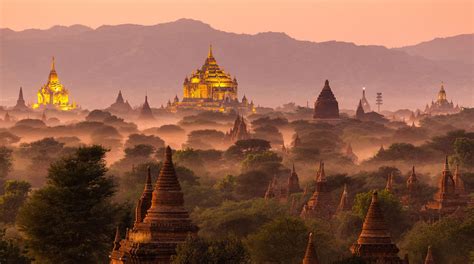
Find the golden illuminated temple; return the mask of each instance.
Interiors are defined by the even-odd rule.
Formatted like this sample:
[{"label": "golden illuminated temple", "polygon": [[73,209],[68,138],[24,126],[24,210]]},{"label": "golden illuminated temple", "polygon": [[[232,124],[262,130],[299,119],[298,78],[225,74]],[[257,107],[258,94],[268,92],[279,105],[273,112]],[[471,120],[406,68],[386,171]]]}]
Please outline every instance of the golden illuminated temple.
[{"label": "golden illuminated temple", "polygon": [[48,79],[47,83],[40,88],[37,94],[38,98],[37,103],[33,104],[32,107],[33,109],[44,108],[53,108],[64,111],[71,110],[76,108],[76,103],[69,103],[69,93],[67,89],[61,83],[58,77],[57,73],[55,69],[55,60],[53,56],[52,61],[51,70]]},{"label": "golden illuminated temple", "polygon": [[183,89],[183,100],[180,102],[176,96],[173,102],[169,101],[167,107],[171,111],[175,112],[179,109],[184,109],[201,110],[227,112],[232,109],[239,112],[256,112],[252,101],[249,103],[245,95],[239,103],[238,96],[238,85],[237,80],[220,68],[213,55],[212,48],[210,45],[208,55],[203,66],[195,71],[188,77],[184,78]]}]

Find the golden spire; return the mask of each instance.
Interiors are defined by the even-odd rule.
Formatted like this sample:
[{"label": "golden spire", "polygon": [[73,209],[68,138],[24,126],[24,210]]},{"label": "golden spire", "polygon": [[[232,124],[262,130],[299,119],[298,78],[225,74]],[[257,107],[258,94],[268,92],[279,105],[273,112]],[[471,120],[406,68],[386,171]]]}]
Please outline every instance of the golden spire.
[{"label": "golden spire", "polygon": [[434,261],[434,259],[432,255],[432,251],[431,246],[432,245],[428,246],[427,254],[425,259],[424,264],[432,264],[436,263]]},{"label": "golden spire", "polygon": [[208,58],[213,58],[212,45],[211,43],[209,47]]},{"label": "golden spire", "polygon": [[52,60],[51,67],[51,71],[55,71],[55,58],[53,55]]}]

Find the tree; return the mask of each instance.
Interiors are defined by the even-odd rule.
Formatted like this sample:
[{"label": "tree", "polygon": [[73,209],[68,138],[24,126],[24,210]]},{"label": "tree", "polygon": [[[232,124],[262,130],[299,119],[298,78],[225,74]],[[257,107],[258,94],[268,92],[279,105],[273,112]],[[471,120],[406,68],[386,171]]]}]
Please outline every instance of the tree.
[{"label": "tree", "polygon": [[241,174],[237,176],[236,183],[236,196],[242,199],[247,199],[259,197],[263,197],[269,183],[272,179],[274,175],[257,170],[252,170]]},{"label": "tree", "polygon": [[235,190],[236,186],[236,177],[232,175],[227,175],[216,183],[214,187],[222,193],[224,197],[224,199],[230,200],[232,198],[234,190]]},{"label": "tree", "polygon": [[67,156],[53,163],[49,169],[47,186],[35,192],[32,196],[20,210],[17,220],[18,228],[25,233],[27,243],[35,260],[41,263],[94,263],[105,262],[110,248],[111,235],[115,227],[114,220],[117,210],[111,199],[115,191],[115,186],[112,178],[104,176],[107,170],[104,158],[106,150],[98,145],[89,147],[81,147],[72,155]]},{"label": "tree", "polygon": [[254,153],[247,154],[245,158],[242,163],[242,171],[259,170],[268,174],[273,175],[278,173],[282,164],[282,158],[275,153],[271,151],[267,151],[259,153],[252,154]]},{"label": "tree", "polygon": [[221,145],[224,139],[225,135],[223,132],[212,129],[205,129],[203,130],[195,130],[189,133],[187,142],[186,143],[186,147],[194,148],[199,149],[212,149],[216,147]]},{"label": "tree", "polygon": [[305,224],[300,218],[288,217],[280,217],[266,224],[259,229],[257,233],[253,234],[248,237],[248,246],[253,260],[257,263],[280,263],[284,264],[289,263],[300,263],[304,256],[309,232]]},{"label": "tree", "polygon": [[242,242],[238,239],[230,237],[224,240],[210,240],[199,238],[189,236],[185,242],[177,246],[176,255],[172,257],[172,264],[200,264],[200,263],[217,264],[223,263],[230,264],[241,264],[250,263],[250,261],[248,253]]},{"label": "tree", "polygon": [[23,181],[10,180],[5,183],[4,188],[4,194],[0,198],[0,213],[1,221],[5,223],[11,224],[15,223],[15,221],[19,208],[23,205],[27,198],[28,193],[31,189],[31,185],[27,182]]},{"label": "tree", "polygon": [[464,138],[457,138],[454,143],[454,152],[455,154],[453,158],[463,167],[473,168],[474,166],[474,139],[466,138],[462,137]]},{"label": "tree", "polygon": [[124,150],[125,154],[125,158],[133,159],[137,158],[142,159],[149,159],[155,150],[153,146],[145,144],[141,144],[137,145],[132,146],[134,147],[127,148]]},{"label": "tree", "polygon": [[159,137],[153,135],[135,134],[131,134],[125,143],[125,147],[128,148],[132,148],[137,145],[150,145],[154,147],[156,149],[163,148],[164,146],[164,141]]},{"label": "tree", "polygon": [[269,151],[271,148],[270,142],[262,139],[249,139],[245,140],[239,140],[229,147],[224,154],[225,158],[229,160],[237,160],[235,159],[242,160],[246,154],[253,153],[257,153],[267,151]]},{"label": "tree", "polygon": [[7,177],[12,167],[12,150],[6,147],[1,146],[0,149],[0,184],[2,184],[4,179]]},{"label": "tree", "polygon": [[277,127],[270,125],[266,125],[262,126],[259,126],[254,129],[255,133],[252,137],[257,138],[264,139],[270,141],[272,145],[283,145],[283,137],[281,133],[278,129]]},{"label": "tree", "polygon": [[31,263],[31,259],[30,259],[26,256],[26,252],[19,247],[12,239],[9,239],[5,237],[5,229],[1,229],[3,230],[0,230],[0,263],[15,264],[27,264]]}]

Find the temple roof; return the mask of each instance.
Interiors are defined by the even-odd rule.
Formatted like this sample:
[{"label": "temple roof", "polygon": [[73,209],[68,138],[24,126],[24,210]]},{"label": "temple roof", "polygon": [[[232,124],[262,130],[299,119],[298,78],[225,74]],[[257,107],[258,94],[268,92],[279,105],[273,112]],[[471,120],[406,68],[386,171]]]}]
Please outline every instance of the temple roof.
[{"label": "temple roof", "polygon": [[378,195],[375,190],[372,195],[372,199],[367,213],[363,224],[362,231],[357,241],[358,244],[392,244],[391,237],[386,224],[383,213],[380,207],[378,199]]},{"label": "temple roof", "polygon": [[320,118],[324,119],[327,118],[329,119],[334,118],[339,118],[339,112],[338,103],[329,85],[329,81],[326,79],[325,84],[318,97],[315,103],[314,115],[312,116],[315,118]]},{"label": "temple roof", "polygon": [[306,249],[303,261],[302,260],[302,264],[317,264],[319,263],[318,259],[314,245],[313,240],[313,235],[311,232],[308,237],[308,240]]},{"label": "temple roof", "polygon": [[347,184],[344,184],[344,187],[338,207],[337,211],[341,212],[342,211],[346,211],[350,209],[349,199],[348,197]]}]

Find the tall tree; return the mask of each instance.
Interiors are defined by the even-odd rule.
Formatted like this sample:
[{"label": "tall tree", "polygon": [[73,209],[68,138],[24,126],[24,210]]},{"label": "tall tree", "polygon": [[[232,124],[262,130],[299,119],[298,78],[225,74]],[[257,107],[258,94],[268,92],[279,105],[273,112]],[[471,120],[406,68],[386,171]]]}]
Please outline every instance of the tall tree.
[{"label": "tall tree", "polygon": [[44,263],[100,263],[106,260],[107,253],[110,248],[110,235],[114,233],[114,216],[118,208],[110,201],[115,189],[114,181],[105,175],[107,170],[104,158],[106,150],[100,146],[80,147],[74,154],[63,158],[53,163],[49,170],[47,185],[34,193],[20,211],[17,221],[20,230],[24,232],[29,249],[37,262]]},{"label": "tall tree", "polygon": [[6,147],[1,146],[0,149],[0,185],[3,185],[4,180],[7,176],[11,169],[12,165],[12,150]]},{"label": "tall tree", "polygon": [[14,223],[19,209],[24,203],[31,188],[31,186],[28,182],[24,181],[8,180],[4,185],[4,194],[0,198],[0,221],[4,223],[8,223],[10,224]]}]

